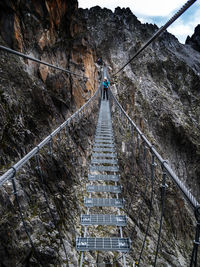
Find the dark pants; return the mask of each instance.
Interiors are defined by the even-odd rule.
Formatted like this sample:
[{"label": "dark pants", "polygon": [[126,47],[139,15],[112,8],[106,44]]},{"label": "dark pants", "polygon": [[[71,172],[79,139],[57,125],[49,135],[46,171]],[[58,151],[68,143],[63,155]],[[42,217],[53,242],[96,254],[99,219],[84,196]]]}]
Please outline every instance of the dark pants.
[{"label": "dark pants", "polygon": [[103,100],[108,100],[108,88],[105,88],[104,86],[103,91]]}]

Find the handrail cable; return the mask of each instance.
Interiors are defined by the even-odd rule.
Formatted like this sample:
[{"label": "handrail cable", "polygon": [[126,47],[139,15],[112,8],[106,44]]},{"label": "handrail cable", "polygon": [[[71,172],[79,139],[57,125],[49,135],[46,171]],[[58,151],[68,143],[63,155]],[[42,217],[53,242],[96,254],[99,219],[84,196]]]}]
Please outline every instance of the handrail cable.
[{"label": "handrail cable", "polygon": [[72,72],[67,69],[65,69],[61,67],[59,67],[44,61],[42,61],[33,57],[29,56],[25,54],[9,48],[4,46],[0,45],[0,50],[3,50],[9,53],[25,58],[36,62],[47,66],[52,68],[66,72],[66,73],[74,75],[82,78],[88,80],[89,78],[79,74]]},{"label": "handrail cable", "polygon": [[156,251],[154,261],[154,267],[156,267],[157,260],[159,249],[160,242],[162,229],[164,214],[165,203],[166,191],[166,186],[167,188],[166,181],[166,174],[165,169],[164,171],[162,167],[162,179],[161,196],[161,207],[160,224],[158,236]]},{"label": "handrail cable", "polygon": [[127,63],[116,72],[113,76],[115,76],[120,72],[134,59],[150,44],[158,37],[177,19],[195,2],[198,0],[188,0],[176,14],[163,26],[143,45],[134,55]]},{"label": "handrail cable", "polygon": [[173,171],[166,161],[161,156],[141,131],[136,125],[133,121],[128,115],[123,108],[114,95],[110,89],[110,94],[113,98],[116,104],[121,110],[124,115],[132,125],[143,140],[147,146],[151,150],[152,154],[154,154],[157,159],[161,164],[162,165],[164,170],[166,171],[168,175],[172,180],[178,187],[181,191],[186,199],[194,210],[196,209],[196,207],[200,206],[199,202],[197,200],[191,193],[184,184],[177,176]]},{"label": "handrail cable", "polygon": [[18,194],[15,180],[16,170],[13,168],[14,173],[13,174],[11,179],[12,181],[13,191],[17,205],[19,211],[20,217],[21,218],[24,229],[29,240],[29,242],[33,250],[33,252],[38,261],[39,265],[40,266],[44,267],[44,265],[35,246],[30,234],[27,227],[22,210],[22,209],[19,198]]},{"label": "handrail cable", "polygon": [[155,172],[155,156],[152,152],[152,156],[151,171],[151,191],[150,204],[150,208],[148,216],[148,220],[143,241],[140,253],[138,262],[138,266],[140,266],[140,262],[142,258],[142,256],[146,241],[148,233],[149,233],[150,224],[151,216],[152,218],[153,204],[154,188]]},{"label": "handrail cable", "polygon": [[1,176],[0,177],[0,187],[8,180],[12,177],[15,172],[16,171],[20,168],[28,161],[39,152],[37,151],[42,148],[44,146],[49,143],[54,136],[67,126],[69,122],[79,114],[97,95],[99,91],[99,88],[98,88],[93,96],[78,110],[70,117],[63,123],[57,128],[40,143],[27,154],[13,166],[9,169]]},{"label": "handrail cable", "polygon": [[56,219],[52,209],[49,202],[48,198],[44,181],[42,170],[40,164],[40,157],[39,150],[38,152],[35,156],[37,166],[36,168],[39,179],[41,183],[44,196],[45,200],[46,203],[48,208],[55,227],[58,231],[58,236],[63,247],[64,251],[66,257],[67,267],[69,267],[69,261],[68,256],[63,239],[61,233],[59,225],[56,221]]}]

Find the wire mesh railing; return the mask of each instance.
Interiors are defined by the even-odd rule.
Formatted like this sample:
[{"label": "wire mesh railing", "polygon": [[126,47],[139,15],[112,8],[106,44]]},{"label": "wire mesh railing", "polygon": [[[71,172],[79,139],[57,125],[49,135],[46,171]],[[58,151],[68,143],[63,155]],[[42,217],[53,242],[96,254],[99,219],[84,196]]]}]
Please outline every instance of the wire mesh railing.
[{"label": "wire mesh railing", "polygon": [[[167,227],[172,225],[176,228],[176,223],[179,218],[179,228],[184,229],[184,222],[187,217],[188,230],[188,235],[190,238],[190,249],[193,245],[193,251],[191,259],[190,267],[197,266],[198,259],[197,254],[199,242],[199,222],[200,212],[199,203],[190,191],[172,170],[167,161],[163,159],[152,144],[148,140],[125,111],[118,101],[110,89],[110,96],[109,94],[111,108],[115,122],[118,127],[117,139],[118,154],[121,155],[119,162],[124,173],[122,176],[124,187],[124,195],[127,200],[126,212],[131,219],[133,225],[130,230],[131,231],[130,238],[135,241],[135,251],[130,252],[135,261],[135,266],[142,266],[142,262],[146,260],[146,254],[149,253],[148,256],[151,266],[156,266],[160,255],[163,251],[165,246],[164,241],[166,239],[170,242],[174,238],[165,234],[170,232]],[[170,203],[169,196],[175,194],[172,192],[176,192],[174,204]],[[178,206],[180,202],[187,208],[181,208],[181,214],[176,214],[179,210]],[[196,232],[194,244],[192,245],[193,238],[192,234],[195,228],[196,223]],[[154,247],[148,244],[153,237]],[[187,202],[182,199],[183,194]],[[163,234],[162,228],[166,229]],[[153,232],[157,234],[152,237]],[[189,257],[187,254],[187,259],[189,263]],[[127,177],[132,177],[132,179],[127,179]]]},{"label": "wire mesh railing", "polygon": [[[73,140],[78,127],[90,117],[91,113],[96,115],[100,93],[99,88],[92,97],[78,110],[25,156],[14,165],[0,177],[0,188],[2,201],[2,205],[0,214],[2,219],[0,224],[3,229],[1,232],[2,247],[11,246],[10,243],[16,242],[9,254],[12,255],[12,261],[14,265],[19,266],[25,262],[42,266],[48,266],[47,263],[56,266],[69,266],[69,241],[66,237],[66,230],[70,221],[72,221],[72,227],[74,218],[67,210],[71,204],[76,202],[71,193],[72,189],[68,184],[72,180],[73,172],[73,156],[77,150],[76,143],[80,140]],[[67,156],[69,167],[63,165],[62,162],[66,161]],[[6,234],[8,236],[7,243],[2,240]],[[10,260],[2,257],[2,264]],[[20,256],[23,262],[17,262]]]}]

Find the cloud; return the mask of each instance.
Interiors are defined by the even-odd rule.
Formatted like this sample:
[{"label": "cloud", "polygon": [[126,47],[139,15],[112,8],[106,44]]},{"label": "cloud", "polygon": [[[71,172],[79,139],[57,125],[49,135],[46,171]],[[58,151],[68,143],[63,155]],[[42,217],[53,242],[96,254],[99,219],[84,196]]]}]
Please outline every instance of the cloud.
[{"label": "cloud", "polygon": [[112,10],[114,10],[117,6],[122,7],[129,7],[135,15],[136,14],[141,14],[145,16],[167,16],[176,9],[182,6],[185,2],[185,0],[169,0],[165,1],[157,0],[127,0],[108,0],[110,1],[104,0],[79,0],[79,6],[83,8],[91,7],[97,5],[108,8]]},{"label": "cloud", "polygon": [[194,29],[199,23],[200,25],[200,6],[197,2],[196,6],[195,4],[192,9],[195,11],[190,10],[192,11],[188,12],[188,10],[186,13],[171,25],[168,29],[169,32],[173,34],[178,38],[181,43],[185,43],[185,41],[188,35],[190,36],[194,33]]},{"label": "cloud", "polygon": [[179,42],[184,43],[185,43],[186,38],[188,35],[192,35],[193,31],[194,33],[194,29],[192,26],[192,28],[188,25],[183,22],[184,21],[180,21],[174,25],[170,27],[169,26],[168,32],[172,33],[174,35],[178,38]]},{"label": "cloud", "polygon": [[[121,7],[129,7],[142,23],[147,23],[157,24],[159,27],[164,25],[172,16],[176,12],[185,4],[186,0],[167,0],[165,1],[157,0],[108,0],[110,1],[104,0],[78,0],[79,4],[79,7],[85,8],[89,8],[96,5],[110,9],[113,11],[117,6]],[[197,2],[190,7],[183,15],[168,28],[168,31],[173,34],[178,38],[180,42],[184,43],[188,35],[192,35],[196,26],[200,23],[200,4],[198,0]]]}]

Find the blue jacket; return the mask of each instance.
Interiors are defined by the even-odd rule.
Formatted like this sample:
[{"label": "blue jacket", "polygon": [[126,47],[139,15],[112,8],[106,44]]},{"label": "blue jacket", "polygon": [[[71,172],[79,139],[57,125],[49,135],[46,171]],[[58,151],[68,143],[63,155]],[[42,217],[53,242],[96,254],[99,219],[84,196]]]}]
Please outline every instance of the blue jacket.
[{"label": "blue jacket", "polygon": [[104,88],[108,88],[110,83],[109,83],[108,79],[105,83],[105,81],[103,81],[103,86]]}]

